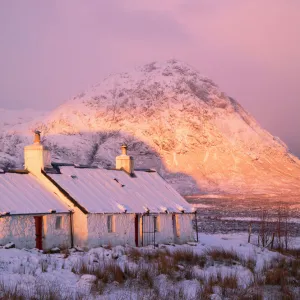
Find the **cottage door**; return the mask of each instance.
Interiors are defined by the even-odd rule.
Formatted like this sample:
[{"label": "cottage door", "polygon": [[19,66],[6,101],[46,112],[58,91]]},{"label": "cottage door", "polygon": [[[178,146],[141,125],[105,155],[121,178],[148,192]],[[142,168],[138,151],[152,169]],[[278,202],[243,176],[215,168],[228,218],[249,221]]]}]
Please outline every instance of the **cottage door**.
[{"label": "cottage door", "polygon": [[36,242],[36,248],[41,250],[43,249],[42,240],[42,229],[43,221],[42,216],[36,216],[34,217],[35,221],[35,226]]},{"label": "cottage door", "polygon": [[135,216],[135,242],[137,248],[139,245],[139,216],[137,213]]}]

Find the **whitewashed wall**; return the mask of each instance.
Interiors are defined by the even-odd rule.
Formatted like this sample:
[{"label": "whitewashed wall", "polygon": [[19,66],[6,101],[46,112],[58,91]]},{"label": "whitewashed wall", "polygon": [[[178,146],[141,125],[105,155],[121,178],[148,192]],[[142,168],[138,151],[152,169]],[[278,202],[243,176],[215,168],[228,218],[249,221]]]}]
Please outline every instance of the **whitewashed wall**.
[{"label": "whitewashed wall", "polygon": [[0,218],[0,245],[4,245],[10,242],[14,243],[17,248],[33,248],[36,246],[35,237],[35,222],[33,216],[8,216]]},{"label": "whitewashed wall", "polygon": [[[135,214],[115,214],[114,217],[115,228],[114,232],[108,232],[107,225],[107,214],[89,214],[87,217],[88,237],[86,246],[90,248],[102,245],[127,245],[135,246]],[[178,214],[179,233],[179,237],[175,236],[173,227],[172,214],[158,214],[159,230],[155,236],[156,243],[173,243],[182,244],[188,242],[194,241],[194,235],[192,221],[195,215],[187,214]],[[141,246],[142,236],[141,219],[139,222],[139,246]]]},{"label": "whitewashed wall", "polygon": [[194,235],[192,221],[194,216],[189,214],[177,214],[178,218],[179,234],[178,238],[176,235],[173,226],[172,214],[159,214],[157,216],[158,226],[158,230],[155,234],[155,242],[159,244],[162,243],[171,243],[182,244],[188,242],[194,241]]},{"label": "whitewashed wall", "polygon": [[88,225],[87,221],[88,219],[88,215],[83,213],[81,210],[74,206],[73,211],[74,211],[73,218],[73,227],[74,241],[74,245],[77,246],[84,247],[88,247]]},{"label": "whitewashed wall", "polygon": [[193,242],[195,241],[194,237],[193,220],[195,217],[195,215],[193,214],[178,214],[179,222],[180,230],[179,228],[180,235],[179,237],[175,237],[175,238],[174,242],[180,244],[186,243],[189,242]]},{"label": "whitewashed wall", "polygon": [[155,242],[156,244],[165,243],[173,243],[174,241],[174,237],[172,223],[172,215],[168,214],[159,214],[158,216],[157,214],[158,230],[155,234]]},{"label": "whitewashed wall", "polygon": [[155,234],[155,243],[159,244],[162,243],[173,243],[174,241],[174,237],[172,219],[172,215],[170,214],[161,214],[157,216],[158,227],[158,231]]},{"label": "whitewashed wall", "polygon": [[[107,223],[107,214],[92,214],[84,215],[82,212],[73,215],[74,243],[76,245],[90,248],[102,245],[127,245],[135,246],[135,214],[114,214],[114,232],[108,232]],[[17,248],[33,248],[36,246],[35,237],[35,222],[33,216],[7,216],[0,219],[0,244],[4,245],[10,242],[14,242]],[[70,228],[70,218],[69,214],[54,214],[43,216],[43,249],[50,249],[54,247],[70,247],[71,243]],[[159,230],[156,234],[156,243],[175,243],[182,244],[190,241],[194,241],[194,234],[192,225],[193,215],[183,214],[178,214],[179,222],[179,238],[174,233],[172,218],[172,214],[161,214],[158,216]],[[62,216],[62,228],[57,230],[55,227],[57,216]],[[141,245],[141,222],[139,222],[139,245]]]},{"label": "whitewashed wall", "polygon": [[88,248],[96,247],[102,245],[113,245],[111,246],[120,245],[124,245],[128,244],[135,247],[135,224],[134,222],[135,218],[134,214],[114,214],[114,232],[108,232],[107,223],[107,214],[88,214]]},{"label": "whitewashed wall", "polygon": [[[36,248],[35,233],[36,235],[34,215],[27,215],[25,216],[9,216],[0,218],[0,244],[4,245],[10,242],[14,243],[17,248]],[[43,249],[49,249],[55,247],[70,247],[70,220],[68,214],[55,214],[43,216]],[[56,230],[55,228],[56,216],[62,216],[62,229]]]},{"label": "whitewashed wall", "polygon": [[[45,215],[43,218],[43,249],[50,249],[54,247],[58,247],[62,249],[71,247],[70,223],[70,215],[68,214],[53,214],[49,215]],[[62,224],[61,229],[56,229],[56,217],[58,217],[59,216],[63,217],[62,218]]]}]

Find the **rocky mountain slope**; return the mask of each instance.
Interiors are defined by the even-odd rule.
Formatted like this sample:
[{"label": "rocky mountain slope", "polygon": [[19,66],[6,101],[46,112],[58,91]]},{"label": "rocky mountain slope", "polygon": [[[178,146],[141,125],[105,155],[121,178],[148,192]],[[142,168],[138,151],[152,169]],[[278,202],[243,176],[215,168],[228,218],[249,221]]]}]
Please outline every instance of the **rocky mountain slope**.
[{"label": "rocky mountain slope", "polygon": [[278,194],[297,193],[300,186],[300,160],[291,154],[284,143],[261,128],[257,122],[234,100],[221,91],[213,81],[201,75],[189,65],[174,60],[163,63],[152,63],[136,69],[129,73],[123,73],[111,76],[65,103],[43,118],[20,125],[14,125],[0,133],[0,159],[2,166],[21,165],[23,146],[31,142],[31,131],[37,128],[42,131],[44,142],[52,151],[53,160],[99,165],[103,167],[114,166],[114,160],[119,151],[120,143],[127,142],[130,154],[134,156],[137,168],[148,167],[155,168],[183,194],[200,193],[233,193]]}]

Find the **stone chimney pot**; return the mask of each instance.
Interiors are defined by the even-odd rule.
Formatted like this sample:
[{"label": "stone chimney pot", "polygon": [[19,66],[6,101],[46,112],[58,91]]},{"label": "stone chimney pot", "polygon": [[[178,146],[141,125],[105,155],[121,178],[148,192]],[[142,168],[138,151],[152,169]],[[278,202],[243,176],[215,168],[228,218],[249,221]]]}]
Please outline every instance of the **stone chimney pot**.
[{"label": "stone chimney pot", "polygon": [[34,144],[40,144],[41,140],[40,135],[41,132],[37,130],[35,130],[34,133],[35,133],[34,138]]},{"label": "stone chimney pot", "polygon": [[127,155],[127,145],[125,144],[124,143],[121,147],[121,151],[122,155]]}]

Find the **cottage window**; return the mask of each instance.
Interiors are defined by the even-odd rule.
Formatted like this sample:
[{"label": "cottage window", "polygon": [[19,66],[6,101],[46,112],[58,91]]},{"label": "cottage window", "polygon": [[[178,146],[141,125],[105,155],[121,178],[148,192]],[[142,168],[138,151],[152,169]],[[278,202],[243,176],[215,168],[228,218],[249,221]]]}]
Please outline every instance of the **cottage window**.
[{"label": "cottage window", "polygon": [[155,216],[154,219],[154,226],[155,232],[159,232],[160,230],[160,216]]},{"label": "cottage window", "polygon": [[110,215],[108,215],[107,218],[107,224],[108,232],[110,233],[115,231],[114,224],[114,216]]},{"label": "cottage window", "polygon": [[62,216],[57,216],[56,218],[55,229],[58,230],[62,229]]}]

